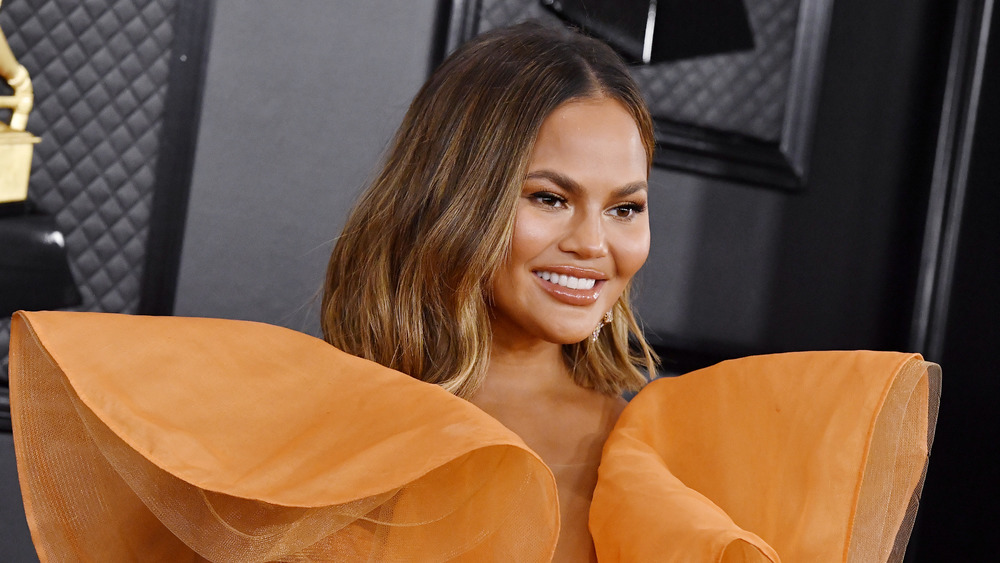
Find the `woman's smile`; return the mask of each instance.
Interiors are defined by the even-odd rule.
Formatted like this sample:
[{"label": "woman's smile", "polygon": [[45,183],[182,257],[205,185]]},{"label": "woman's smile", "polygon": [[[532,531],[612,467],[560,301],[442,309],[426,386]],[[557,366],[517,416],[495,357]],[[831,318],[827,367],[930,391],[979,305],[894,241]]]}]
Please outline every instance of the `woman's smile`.
[{"label": "woman's smile", "polygon": [[534,270],[533,272],[538,279],[540,286],[557,300],[570,305],[591,305],[597,301],[607,278],[606,274],[593,270],[569,266],[553,266]]}]

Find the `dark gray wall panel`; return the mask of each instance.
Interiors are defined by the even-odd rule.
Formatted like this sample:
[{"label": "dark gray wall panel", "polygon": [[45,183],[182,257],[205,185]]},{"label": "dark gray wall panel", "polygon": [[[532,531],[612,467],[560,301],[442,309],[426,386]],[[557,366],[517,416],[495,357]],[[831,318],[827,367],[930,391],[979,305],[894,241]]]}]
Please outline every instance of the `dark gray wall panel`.
[{"label": "dark gray wall panel", "polygon": [[339,232],[347,212],[428,71],[437,3],[433,0],[378,2],[313,0],[288,3],[221,1],[216,9],[202,117],[176,303],[175,314],[260,320],[314,333],[318,328],[316,300],[332,241]]},{"label": "dark gray wall panel", "polygon": [[655,168],[651,173],[650,218],[652,237],[650,254],[646,265],[638,276],[638,312],[656,342],[675,346],[720,348],[725,347],[754,348],[767,339],[768,307],[771,301],[774,253],[778,243],[780,219],[786,204],[786,194],[768,190],[754,190],[716,180]]},{"label": "dark gray wall panel", "polygon": [[0,433],[0,560],[12,563],[29,563],[38,561],[30,536],[21,501],[12,436],[6,433]]}]

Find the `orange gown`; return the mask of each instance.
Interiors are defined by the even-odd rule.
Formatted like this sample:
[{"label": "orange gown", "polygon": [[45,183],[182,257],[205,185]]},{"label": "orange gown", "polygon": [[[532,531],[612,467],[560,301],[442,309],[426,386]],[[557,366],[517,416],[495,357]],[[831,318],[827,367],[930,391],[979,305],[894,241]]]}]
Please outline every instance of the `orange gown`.
[{"label": "orange gown", "polygon": [[[519,438],[476,407],[436,387],[337,350],[322,341],[291,330],[245,321],[54,312],[18,313],[12,323],[10,390],[15,447],[26,516],[40,560],[151,561],[548,561],[553,555],[559,528],[557,488],[552,472]],[[600,561],[882,561],[901,558],[916,509],[936,414],[939,371],[915,354],[878,352],[810,352],[746,358],[651,383],[631,401],[605,445],[588,523]]]}]

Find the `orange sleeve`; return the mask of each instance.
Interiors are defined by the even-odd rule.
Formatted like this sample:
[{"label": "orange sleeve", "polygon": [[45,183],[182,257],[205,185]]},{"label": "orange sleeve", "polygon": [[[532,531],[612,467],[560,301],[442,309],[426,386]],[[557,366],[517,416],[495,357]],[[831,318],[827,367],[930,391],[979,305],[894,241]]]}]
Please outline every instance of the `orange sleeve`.
[{"label": "orange sleeve", "polygon": [[344,353],[319,340],[293,331],[256,323],[210,319],[46,312],[16,314],[12,327],[10,384],[14,439],[22,491],[32,537],[41,560],[152,561],[393,560],[550,560],[559,533],[555,483],[550,471],[520,439],[477,408],[439,388]]},{"label": "orange sleeve", "polygon": [[810,352],[743,358],[675,378],[665,378],[651,383],[627,407],[606,444],[590,516],[590,525],[600,561],[778,561],[779,555],[787,561],[883,561],[900,559],[909,534],[926,465],[936,411],[939,370],[916,355],[879,352]]}]

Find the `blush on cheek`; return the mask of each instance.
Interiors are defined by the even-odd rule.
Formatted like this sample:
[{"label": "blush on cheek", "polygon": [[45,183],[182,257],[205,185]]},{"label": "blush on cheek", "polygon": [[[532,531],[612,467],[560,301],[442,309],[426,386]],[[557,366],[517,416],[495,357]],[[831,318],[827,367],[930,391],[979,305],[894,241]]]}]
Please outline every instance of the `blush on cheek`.
[{"label": "blush on cheek", "polygon": [[517,211],[510,246],[509,262],[514,263],[527,263],[538,257],[550,247],[554,247],[557,243],[561,234],[565,230],[564,219],[552,213],[533,209],[529,205],[521,203]]},{"label": "blush on cheek", "polygon": [[564,224],[565,220],[561,217],[552,215],[554,213],[532,209],[528,204],[521,204],[518,209],[515,220],[512,242],[514,246],[535,244],[544,245],[546,241],[553,241],[566,228]]},{"label": "blush on cheek", "polygon": [[615,259],[618,270],[618,274],[624,277],[631,278],[644,264],[648,257],[650,242],[650,236],[648,230],[640,235],[638,234],[618,246],[618,251],[616,254]]}]

